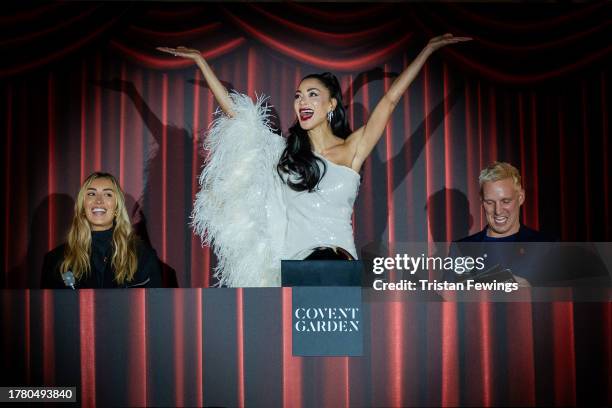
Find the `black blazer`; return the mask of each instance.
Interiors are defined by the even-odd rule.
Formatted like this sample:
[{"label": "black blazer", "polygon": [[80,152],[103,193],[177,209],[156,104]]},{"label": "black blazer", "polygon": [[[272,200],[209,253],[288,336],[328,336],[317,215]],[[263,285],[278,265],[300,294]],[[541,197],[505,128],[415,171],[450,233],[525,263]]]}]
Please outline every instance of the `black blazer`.
[{"label": "black blazer", "polygon": [[[139,240],[137,244],[138,264],[137,270],[132,281],[119,285],[114,280],[114,272],[109,261],[103,273],[97,272],[92,264],[90,273],[87,277],[83,277],[75,282],[75,288],[108,288],[149,287],[161,287],[162,285],[160,262],[154,249]],[[41,288],[55,289],[68,288],[64,283],[59,269],[64,259],[66,243],[49,252],[45,255],[42,269]]]}]

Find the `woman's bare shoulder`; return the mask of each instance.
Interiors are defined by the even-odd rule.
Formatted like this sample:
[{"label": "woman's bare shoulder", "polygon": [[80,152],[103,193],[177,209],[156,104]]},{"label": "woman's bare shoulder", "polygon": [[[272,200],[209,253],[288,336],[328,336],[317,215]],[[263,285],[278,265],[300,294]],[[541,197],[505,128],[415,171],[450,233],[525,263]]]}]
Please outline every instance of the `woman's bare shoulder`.
[{"label": "woman's bare shoulder", "polygon": [[326,159],[336,164],[348,167],[350,168],[355,154],[355,149],[352,143],[347,140],[342,141],[333,147],[329,148],[322,152]]}]

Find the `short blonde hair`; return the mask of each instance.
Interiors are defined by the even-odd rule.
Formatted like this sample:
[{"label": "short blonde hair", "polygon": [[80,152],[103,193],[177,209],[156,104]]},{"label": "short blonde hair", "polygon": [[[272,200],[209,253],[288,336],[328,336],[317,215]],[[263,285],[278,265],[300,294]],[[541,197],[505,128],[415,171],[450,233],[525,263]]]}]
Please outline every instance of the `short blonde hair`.
[{"label": "short blonde hair", "polygon": [[495,161],[482,170],[479,176],[480,193],[482,197],[482,187],[485,182],[493,182],[509,178],[512,179],[515,187],[518,191],[522,190],[521,176],[517,168],[506,162]]}]

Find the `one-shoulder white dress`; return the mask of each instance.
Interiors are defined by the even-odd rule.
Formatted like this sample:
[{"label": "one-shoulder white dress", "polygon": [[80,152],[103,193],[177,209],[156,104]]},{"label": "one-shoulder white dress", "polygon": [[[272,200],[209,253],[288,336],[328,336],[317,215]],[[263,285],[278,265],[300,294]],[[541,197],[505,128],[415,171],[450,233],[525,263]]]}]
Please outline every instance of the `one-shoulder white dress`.
[{"label": "one-shoulder white dress", "polygon": [[192,214],[192,225],[196,234],[202,238],[202,242],[212,247],[218,259],[215,274],[221,286],[236,287],[280,286],[280,259],[299,259],[304,250],[319,246],[339,246],[357,258],[352,225],[352,213],[360,182],[360,175],[348,167],[336,164],[319,155],[325,163],[325,173],[314,192],[296,192],[283,182],[276,169],[286,141],[270,128],[269,109],[262,97],[253,102],[248,96],[232,93],[234,117],[230,117],[220,114],[211,125],[204,143],[206,159],[200,178],[200,190],[197,194]]},{"label": "one-shoulder white dress", "polygon": [[283,259],[302,259],[297,255],[316,246],[340,247],[346,250],[356,259],[357,255],[353,235],[352,219],[353,207],[358,191],[360,180],[360,175],[350,168],[334,163],[319,155],[324,162],[326,167],[324,175],[313,192],[303,191],[297,192],[285,185],[283,189],[286,208],[287,226],[284,248]]}]

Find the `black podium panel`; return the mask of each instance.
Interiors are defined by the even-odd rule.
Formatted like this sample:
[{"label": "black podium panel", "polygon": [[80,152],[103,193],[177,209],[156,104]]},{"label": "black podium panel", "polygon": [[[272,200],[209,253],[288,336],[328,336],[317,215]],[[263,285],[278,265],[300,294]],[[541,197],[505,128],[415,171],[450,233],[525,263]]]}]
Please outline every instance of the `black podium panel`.
[{"label": "black podium panel", "polygon": [[281,263],[282,287],[303,286],[362,286],[364,266],[362,261],[322,260],[283,260]]}]

